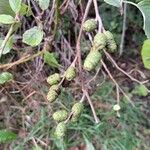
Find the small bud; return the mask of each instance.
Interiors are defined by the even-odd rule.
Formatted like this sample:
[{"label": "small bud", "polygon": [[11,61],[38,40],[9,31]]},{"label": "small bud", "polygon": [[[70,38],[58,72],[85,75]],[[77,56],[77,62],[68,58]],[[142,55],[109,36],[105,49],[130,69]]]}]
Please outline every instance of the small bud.
[{"label": "small bud", "polygon": [[120,105],[117,104],[113,106],[113,110],[115,111],[119,111],[121,109]]},{"label": "small bud", "polygon": [[68,114],[66,110],[58,110],[60,111],[56,111],[53,115],[53,119],[58,122],[63,121],[67,119]]},{"label": "small bud", "polygon": [[70,66],[66,71],[65,75],[66,79],[66,80],[70,81],[74,79],[76,76],[76,71],[75,67]]},{"label": "small bud", "polygon": [[52,102],[56,100],[58,96],[57,92],[54,90],[49,90],[48,94],[47,95],[47,100],[50,102]]},{"label": "small bud", "polygon": [[105,48],[107,42],[107,38],[105,34],[103,33],[97,33],[94,38],[93,42],[93,46],[95,50],[100,50]]},{"label": "small bud", "polygon": [[55,134],[57,138],[61,138],[65,135],[67,128],[66,129],[66,124],[64,122],[60,122],[57,126],[55,132]]},{"label": "small bud", "polygon": [[101,57],[102,57],[100,52],[96,51],[91,51],[87,56],[85,59],[84,64],[84,69],[88,71],[90,71],[94,69],[95,69],[96,65],[97,66],[100,61]]},{"label": "small bud", "polygon": [[97,23],[94,19],[90,19],[86,21],[83,23],[83,30],[89,32],[90,32],[96,29],[97,27]]},{"label": "small bud", "polygon": [[60,74],[56,73],[52,75],[51,75],[47,78],[47,82],[51,85],[58,84],[59,83],[61,79]]}]

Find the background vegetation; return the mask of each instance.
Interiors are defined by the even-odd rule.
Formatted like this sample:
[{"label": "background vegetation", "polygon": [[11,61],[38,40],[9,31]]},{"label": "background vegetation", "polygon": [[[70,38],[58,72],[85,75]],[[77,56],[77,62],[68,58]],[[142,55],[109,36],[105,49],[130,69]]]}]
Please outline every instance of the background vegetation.
[{"label": "background vegetation", "polygon": [[[13,11],[8,0],[0,0],[0,15],[5,14],[15,17],[15,21],[4,17],[0,19],[0,41],[1,47],[0,52],[0,149],[5,150],[24,150],[28,149],[39,150],[115,150],[150,150],[150,111],[149,107],[150,103],[150,97],[149,92],[150,85],[148,81],[143,84],[139,84],[133,81],[118,70],[114,68],[112,64],[108,61],[106,57],[104,59],[110,72],[117,82],[126,93],[126,97],[120,93],[120,102],[121,110],[119,111],[120,117],[112,108],[116,104],[117,98],[115,85],[108,75],[104,68],[102,67],[95,81],[90,84],[89,92],[97,115],[100,119],[100,123],[96,124],[93,118],[91,109],[87,101],[84,102],[85,108],[83,113],[77,123],[72,123],[68,124],[68,130],[64,139],[57,139],[52,136],[53,131],[56,124],[52,118],[52,115],[57,109],[62,108],[69,110],[74,102],[80,100],[81,96],[81,89],[78,77],[72,83],[64,82],[59,98],[55,103],[51,104],[47,101],[46,96],[49,86],[46,82],[46,78],[51,74],[58,72],[64,72],[73,60],[76,54],[76,43],[84,13],[87,1],[72,0],[64,1],[58,0],[42,3],[42,1],[27,0],[23,0],[19,14],[18,14],[16,6]],[[143,29],[143,18],[141,12],[134,6],[130,5],[126,5],[126,17],[120,14],[120,9],[108,4],[108,1],[98,0],[99,11],[105,28],[114,34],[118,47],[118,51],[111,55],[120,67],[139,81],[146,81],[150,78],[149,65],[149,61],[143,64],[145,56],[141,55],[141,51],[143,43],[147,38]],[[81,41],[82,60],[84,59],[91,46],[88,34],[83,33]],[[41,30],[27,37],[24,33],[35,26],[39,26]],[[95,15],[93,3],[87,18],[94,18]],[[94,70],[92,73],[86,73],[87,80],[90,80],[95,74]],[[11,32],[5,48],[1,52],[5,40],[9,32]],[[121,39],[123,30],[125,30],[125,34],[123,38],[123,49],[120,48]],[[149,52],[146,56],[146,58],[150,58],[149,41],[145,47]],[[136,0],[131,2],[137,3],[141,0]],[[146,16],[146,22],[150,18]],[[10,30],[13,24],[13,31]],[[148,5],[150,9],[150,0]],[[125,28],[122,27],[125,22]]]}]

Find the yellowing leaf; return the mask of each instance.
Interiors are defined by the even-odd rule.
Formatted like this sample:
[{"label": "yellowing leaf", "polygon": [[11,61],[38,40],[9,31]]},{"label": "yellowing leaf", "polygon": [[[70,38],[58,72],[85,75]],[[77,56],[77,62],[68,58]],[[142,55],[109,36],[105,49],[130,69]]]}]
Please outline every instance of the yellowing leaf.
[{"label": "yellowing leaf", "polygon": [[144,67],[148,69],[150,69],[150,39],[149,39],[145,41],[144,42],[141,53],[143,62],[144,63]]}]

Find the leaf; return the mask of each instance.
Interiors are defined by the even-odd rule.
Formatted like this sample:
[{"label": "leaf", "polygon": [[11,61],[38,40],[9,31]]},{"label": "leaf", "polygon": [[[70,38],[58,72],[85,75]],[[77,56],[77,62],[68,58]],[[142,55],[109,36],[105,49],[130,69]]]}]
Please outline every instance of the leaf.
[{"label": "leaf", "polygon": [[148,96],[149,91],[145,85],[139,85],[137,86],[136,86],[134,90],[131,92],[134,94],[138,94],[140,96],[145,96],[143,97]]},{"label": "leaf", "polygon": [[31,7],[23,3],[21,4],[20,15],[24,16],[25,14],[27,17],[32,15],[32,12]]},{"label": "leaf", "polygon": [[34,47],[35,46],[39,45],[41,42],[43,38],[44,32],[39,28],[35,26],[35,27],[32,28],[26,31],[23,35],[23,42],[29,45]]},{"label": "leaf", "polygon": [[148,69],[150,69],[150,39],[149,39],[145,41],[144,42],[141,53],[143,62],[144,63],[144,67]]},{"label": "leaf", "polygon": [[44,56],[44,62],[48,64],[49,66],[59,68],[57,67],[61,67],[60,66],[58,62],[55,57],[54,53],[50,53],[47,51],[45,51]]},{"label": "leaf", "polygon": [[[2,54],[4,55],[10,52],[11,48],[12,50],[14,40],[13,37],[10,37],[8,41],[7,42]],[[1,45],[3,41],[4,40],[0,38],[0,47]]]},{"label": "leaf", "polygon": [[9,4],[9,0],[0,0],[0,14],[4,14],[14,16],[15,14],[11,8]]},{"label": "leaf", "polygon": [[38,0],[40,8],[44,11],[45,10],[49,7],[50,0]]},{"label": "leaf", "polygon": [[0,16],[0,23],[5,24],[12,24],[16,21],[15,20],[12,16],[3,14],[1,15]]},{"label": "leaf", "polygon": [[22,0],[9,0],[10,7],[12,8],[12,9],[16,14],[20,11],[21,7]]},{"label": "leaf", "polygon": [[6,130],[0,130],[0,143],[3,143],[11,141],[16,139],[17,135],[14,133],[10,131]]},{"label": "leaf", "polygon": [[93,145],[86,137],[85,135],[84,137],[86,145],[86,150],[95,150],[94,146]]},{"label": "leaf", "polygon": [[12,80],[13,79],[13,75],[11,73],[7,72],[2,72],[4,73],[0,73],[0,84],[3,84]]},{"label": "leaf", "polygon": [[147,37],[150,38],[150,0],[144,0],[140,2],[137,4],[137,6],[141,12],[143,16],[144,21],[144,25],[143,28]]},{"label": "leaf", "polygon": [[116,7],[120,7],[121,5],[121,0],[104,0],[105,2]]}]

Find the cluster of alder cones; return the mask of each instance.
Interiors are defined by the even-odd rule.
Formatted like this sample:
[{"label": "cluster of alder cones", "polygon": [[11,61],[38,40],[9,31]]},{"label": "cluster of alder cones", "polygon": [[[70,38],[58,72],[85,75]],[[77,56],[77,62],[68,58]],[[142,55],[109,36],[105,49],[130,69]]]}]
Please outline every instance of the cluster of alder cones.
[{"label": "cluster of alder cones", "polygon": [[[98,33],[95,35],[93,40],[91,49],[89,53],[86,57],[84,61],[84,65],[83,66],[85,70],[90,71],[96,68],[97,65],[99,64],[103,54],[103,52],[102,50],[106,48],[112,53],[113,52],[115,52],[117,46],[112,33],[109,31],[105,31],[102,33]],[[60,91],[61,81],[64,79],[68,81],[73,81],[76,76],[76,69],[74,64],[70,65],[66,71],[65,71],[63,76],[57,73],[55,73],[47,78],[47,81],[50,85],[51,86],[47,95],[47,100],[52,103],[53,102],[56,100],[59,95]],[[53,119],[58,123],[55,130],[55,133],[54,133],[57,138],[61,138],[65,135],[67,128],[68,118],[70,113],[69,113],[65,110],[57,110],[53,115]],[[72,114],[70,119],[69,117],[69,121],[71,122],[76,122],[79,118],[82,112],[84,107],[82,103],[83,102],[77,102],[72,106],[71,113]],[[87,32],[91,32],[95,30],[97,27],[97,23],[94,19],[90,19],[86,21],[85,21],[83,25],[83,30]]]}]

